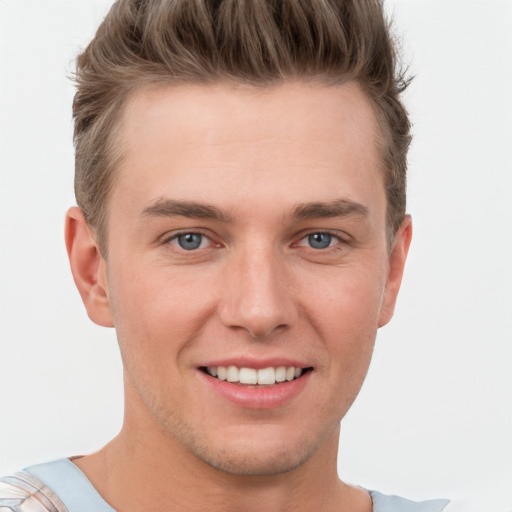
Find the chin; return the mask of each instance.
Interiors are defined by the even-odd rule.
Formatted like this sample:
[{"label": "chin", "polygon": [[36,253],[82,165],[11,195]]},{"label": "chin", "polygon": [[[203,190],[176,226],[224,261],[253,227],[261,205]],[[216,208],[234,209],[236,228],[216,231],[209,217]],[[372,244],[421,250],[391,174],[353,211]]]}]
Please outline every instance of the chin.
[{"label": "chin", "polygon": [[298,468],[308,461],[324,444],[329,435],[333,433],[331,429],[322,433],[318,432],[314,435],[310,432],[296,432],[295,436],[289,432],[284,436],[281,428],[263,427],[265,431],[246,425],[242,432],[237,428],[232,429],[218,430],[218,436],[202,435],[195,435],[189,430],[186,436],[181,436],[181,443],[198,459],[215,469],[232,475],[245,476],[273,476],[290,472]]},{"label": "chin", "polygon": [[277,451],[272,447],[261,447],[258,450],[226,447],[227,448],[216,453],[206,452],[195,454],[210,466],[217,470],[230,474],[240,476],[273,476],[290,472],[304,464],[312,455],[316,450],[309,447],[294,448],[289,450],[283,449]]},{"label": "chin", "polygon": [[273,476],[290,472],[300,467],[313,457],[325,445],[334,440],[336,446],[339,434],[338,429],[341,417],[338,410],[327,410],[318,416],[324,420],[314,419],[279,421],[274,418],[234,420],[230,422],[222,421],[199,415],[187,417],[161,404],[150,393],[139,393],[150,418],[160,425],[157,431],[164,432],[171,450],[181,454],[180,458],[199,461],[214,469],[227,474],[242,476]]}]

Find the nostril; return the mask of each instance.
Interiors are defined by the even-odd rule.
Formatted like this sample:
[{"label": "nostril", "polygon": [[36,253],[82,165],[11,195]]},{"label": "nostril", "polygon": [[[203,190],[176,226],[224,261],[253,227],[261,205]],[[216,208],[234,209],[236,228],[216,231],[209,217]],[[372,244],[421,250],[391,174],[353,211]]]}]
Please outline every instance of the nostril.
[{"label": "nostril", "polygon": [[298,317],[297,307],[290,292],[290,287],[286,282],[282,272],[271,263],[265,267],[259,262],[254,261],[255,256],[244,254],[247,258],[242,269],[235,270],[231,273],[227,273],[222,300],[217,310],[222,323],[231,328],[241,328],[245,330],[255,339],[265,339],[277,330],[282,331],[295,323]]}]

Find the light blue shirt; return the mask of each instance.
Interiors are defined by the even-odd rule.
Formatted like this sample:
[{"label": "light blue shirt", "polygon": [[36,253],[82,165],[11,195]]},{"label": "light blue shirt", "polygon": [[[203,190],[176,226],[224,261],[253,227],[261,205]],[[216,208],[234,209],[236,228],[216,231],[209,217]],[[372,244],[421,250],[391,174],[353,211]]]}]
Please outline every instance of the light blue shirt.
[{"label": "light blue shirt", "polygon": [[[84,474],[67,458],[51,462],[32,466],[19,473],[0,479],[0,511],[17,511],[32,510],[44,512],[48,510],[54,510],[58,512],[116,512],[99,494]],[[396,496],[389,496],[373,491],[369,491],[373,501],[373,512],[441,512],[449,502],[448,500],[432,500],[421,502],[415,502]]]}]

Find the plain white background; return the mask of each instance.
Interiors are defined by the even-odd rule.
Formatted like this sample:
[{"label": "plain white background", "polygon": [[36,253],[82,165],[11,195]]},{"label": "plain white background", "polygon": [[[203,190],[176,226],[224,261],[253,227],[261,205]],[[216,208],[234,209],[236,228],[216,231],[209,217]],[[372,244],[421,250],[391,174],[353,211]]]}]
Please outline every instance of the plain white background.
[{"label": "plain white background", "polygon": [[[416,499],[455,497],[472,503],[467,510],[512,511],[512,157],[512,1],[387,0],[387,10],[394,13],[396,32],[403,40],[403,51],[416,78],[405,97],[414,123],[415,139],[410,155],[409,212],[413,214],[415,234],[395,320],[379,333],[373,363],[362,393],[343,423],[339,463],[341,476],[350,482]],[[87,318],[69,273],[62,234],[65,209],[74,203],[71,104],[74,89],[66,77],[73,69],[73,57],[87,43],[112,1],[108,0],[0,0],[0,475],[33,463],[96,450],[118,432],[122,417],[121,369],[114,332],[94,326]]]}]

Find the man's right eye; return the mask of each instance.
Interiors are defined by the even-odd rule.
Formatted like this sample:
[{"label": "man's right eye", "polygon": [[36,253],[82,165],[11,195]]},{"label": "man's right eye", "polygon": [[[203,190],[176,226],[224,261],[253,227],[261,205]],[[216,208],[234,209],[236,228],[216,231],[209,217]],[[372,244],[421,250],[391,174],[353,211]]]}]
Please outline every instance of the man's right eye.
[{"label": "man's right eye", "polygon": [[199,249],[204,248],[208,245],[209,239],[204,235],[200,233],[195,233],[191,232],[189,233],[185,233],[179,234],[174,237],[170,240],[170,243],[177,245],[182,249],[187,251],[191,251]]}]

